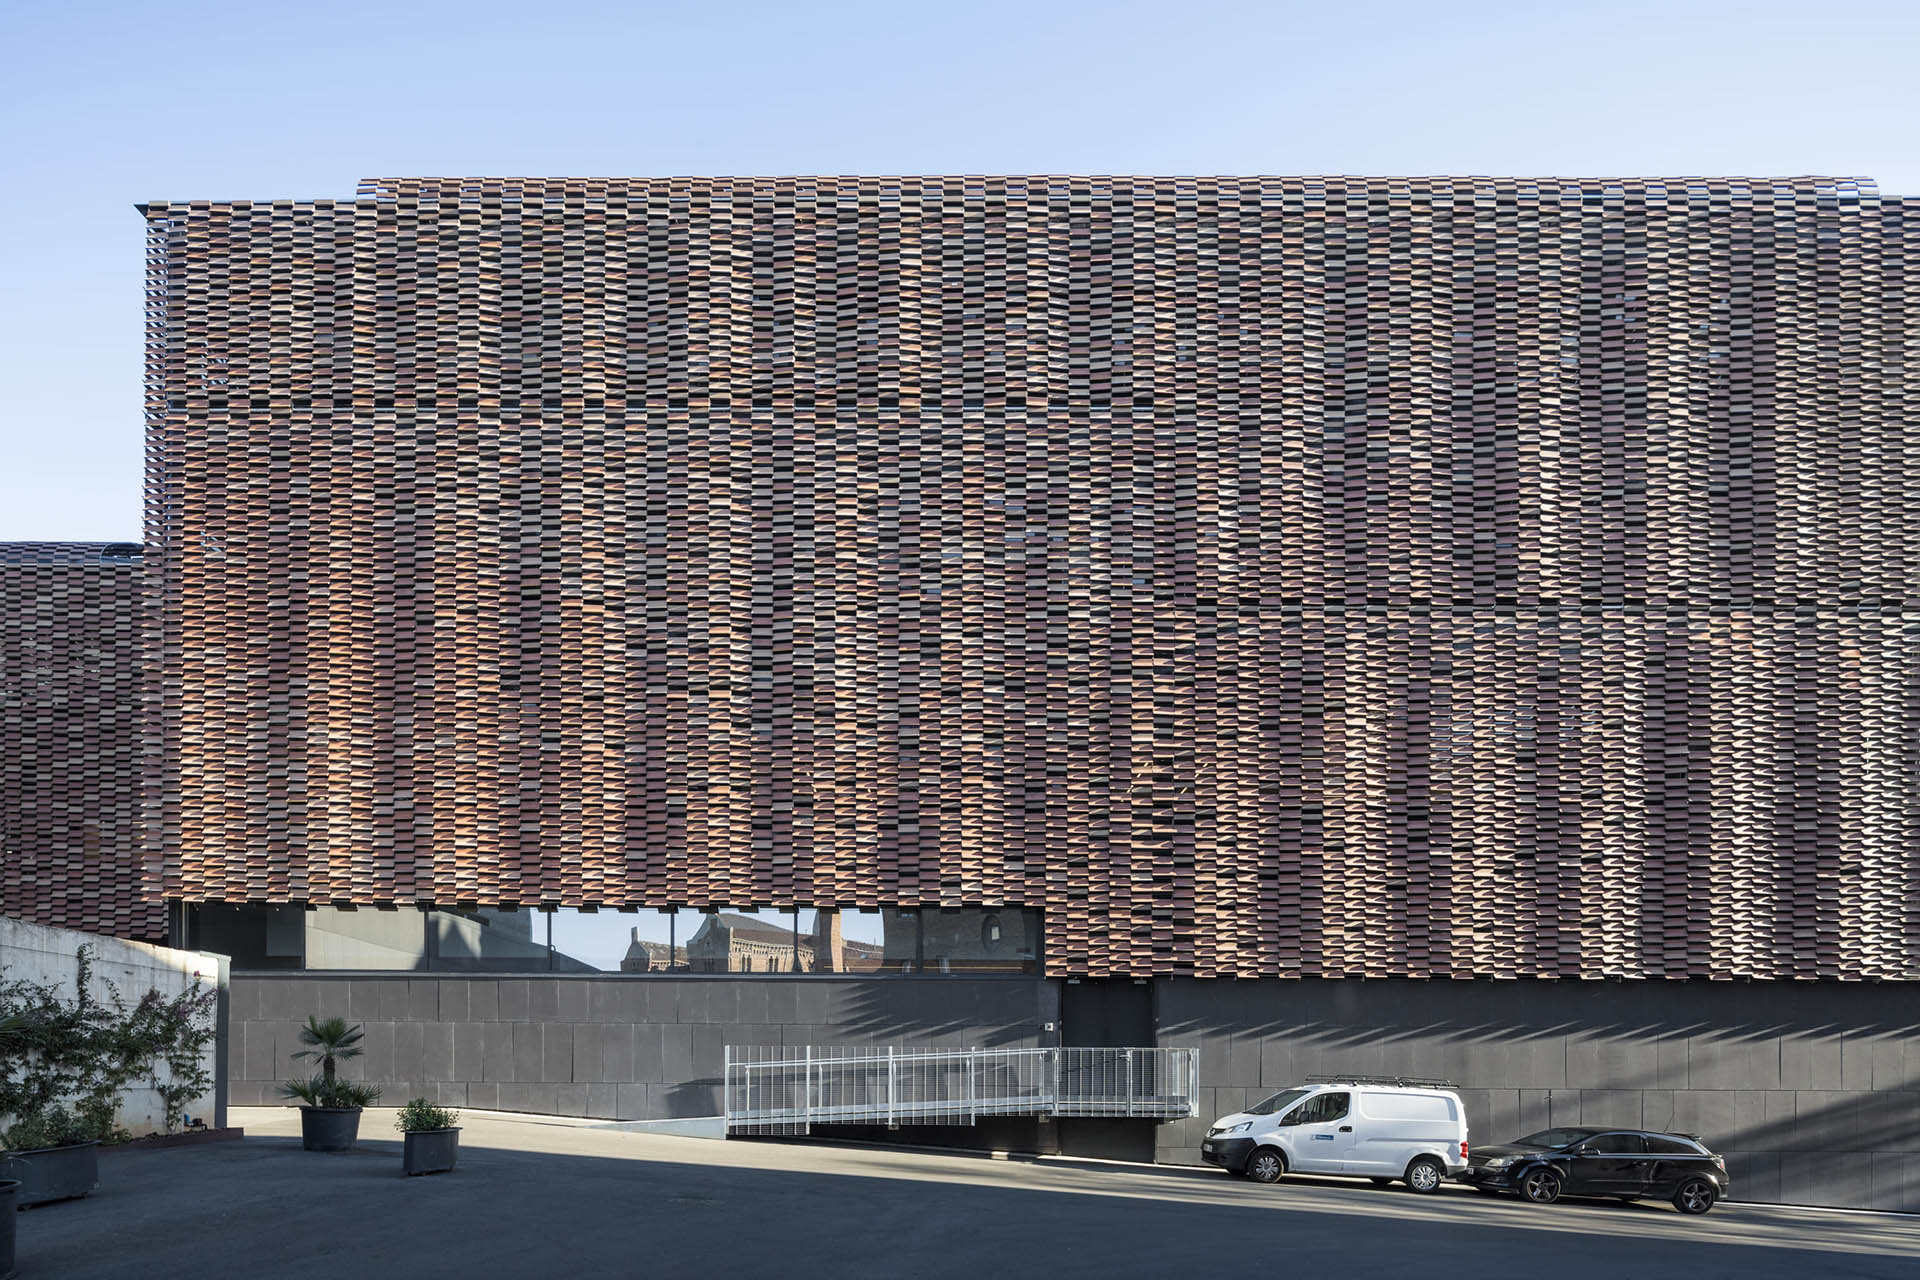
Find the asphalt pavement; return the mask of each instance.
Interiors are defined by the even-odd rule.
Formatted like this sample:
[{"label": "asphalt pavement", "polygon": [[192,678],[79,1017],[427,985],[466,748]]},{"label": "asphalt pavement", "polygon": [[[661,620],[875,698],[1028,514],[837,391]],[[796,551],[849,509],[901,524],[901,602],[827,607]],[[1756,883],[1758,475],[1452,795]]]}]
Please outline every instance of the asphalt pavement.
[{"label": "asphalt pavement", "polygon": [[19,1280],[206,1277],[662,1277],[1082,1277],[1218,1275],[1443,1277],[1515,1272],[1564,1280],[1632,1275],[1920,1278],[1920,1218],[1729,1203],[1690,1219],[1665,1206],[1567,1202],[1541,1208],[1454,1190],[1429,1198],[1353,1180],[1291,1178],[1267,1187],[1208,1171],[930,1154],[916,1151],[668,1137],[557,1119],[466,1115],[458,1170],[409,1180],[400,1173],[400,1143],[387,1108],[365,1114],[361,1150],[333,1155],[300,1151],[295,1112],[252,1108],[236,1115],[249,1134],[240,1141],[164,1150],[111,1150],[102,1154],[102,1188],[88,1199],[36,1208],[19,1216]]}]

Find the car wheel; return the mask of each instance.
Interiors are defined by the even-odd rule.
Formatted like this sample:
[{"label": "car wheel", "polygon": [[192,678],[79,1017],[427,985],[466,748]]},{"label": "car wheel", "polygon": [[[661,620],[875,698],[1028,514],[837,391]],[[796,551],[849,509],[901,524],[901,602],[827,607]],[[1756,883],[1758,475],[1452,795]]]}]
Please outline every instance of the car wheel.
[{"label": "car wheel", "polygon": [[1708,1179],[1695,1177],[1684,1180],[1674,1194],[1672,1202],[1677,1210],[1684,1214],[1699,1215],[1708,1212],[1717,1201],[1717,1190]]},{"label": "car wheel", "polygon": [[1562,1188],[1562,1181],[1559,1175],[1548,1169],[1540,1168],[1529,1171],[1522,1179],[1519,1187],[1523,1198],[1532,1203],[1545,1205],[1552,1203],[1559,1198]]},{"label": "car wheel", "polygon": [[1251,1181],[1268,1184],[1276,1182],[1287,1172],[1285,1158],[1278,1149],[1271,1147],[1261,1147],[1250,1156],[1244,1174]]},{"label": "car wheel", "polygon": [[1419,1157],[1409,1164],[1405,1177],[1406,1185],[1412,1192],[1429,1195],[1437,1193],[1441,1190],[1445,1180],[1444,1166],[1432,1157]]}]

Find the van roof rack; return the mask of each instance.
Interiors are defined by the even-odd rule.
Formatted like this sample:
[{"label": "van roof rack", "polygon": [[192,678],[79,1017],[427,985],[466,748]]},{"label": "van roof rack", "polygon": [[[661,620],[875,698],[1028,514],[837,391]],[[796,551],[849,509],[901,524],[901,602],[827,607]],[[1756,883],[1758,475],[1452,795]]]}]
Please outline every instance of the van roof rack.
[{"label": "van roof rack", "polygon": [[1314,1074],[1305,1077],[1306,1083],[1337,1083],[1363,1085],[1383,1085],[1401,1087],[1441,1088],[1454,1088],[1453,1082],[1448,1079],[1393,1075]]}]

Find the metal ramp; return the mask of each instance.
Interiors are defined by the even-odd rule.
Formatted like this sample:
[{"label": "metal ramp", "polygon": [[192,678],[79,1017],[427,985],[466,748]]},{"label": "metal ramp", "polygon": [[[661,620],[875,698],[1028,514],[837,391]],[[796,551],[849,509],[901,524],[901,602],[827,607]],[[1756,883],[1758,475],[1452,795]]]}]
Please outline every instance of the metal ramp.
[{"label": "metal ramp", "polygon": [[806,1134],[815,1125],[969,1125],[986,1116],[1128,1117],[1167,1120],[1198,1115],[1197,1048],[1068,1047],[1031,1049],[726,1046],[723,1089],[726,1129],[729,1134]]}]

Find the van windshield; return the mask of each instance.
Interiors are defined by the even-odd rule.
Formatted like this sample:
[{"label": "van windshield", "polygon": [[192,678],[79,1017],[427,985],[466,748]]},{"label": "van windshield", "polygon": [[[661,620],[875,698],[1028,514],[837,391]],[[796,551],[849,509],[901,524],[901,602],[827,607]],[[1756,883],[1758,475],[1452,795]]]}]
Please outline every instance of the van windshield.
[{"label": "van windshield", "polygon": [[1310,1093],[1311,1088],[1297,1087],[1276,1093],[1258,1103],[1248,1106],[1245,1110],[1245,1114],[1262,1115],[1274,1114],[1285,1110]]}]

